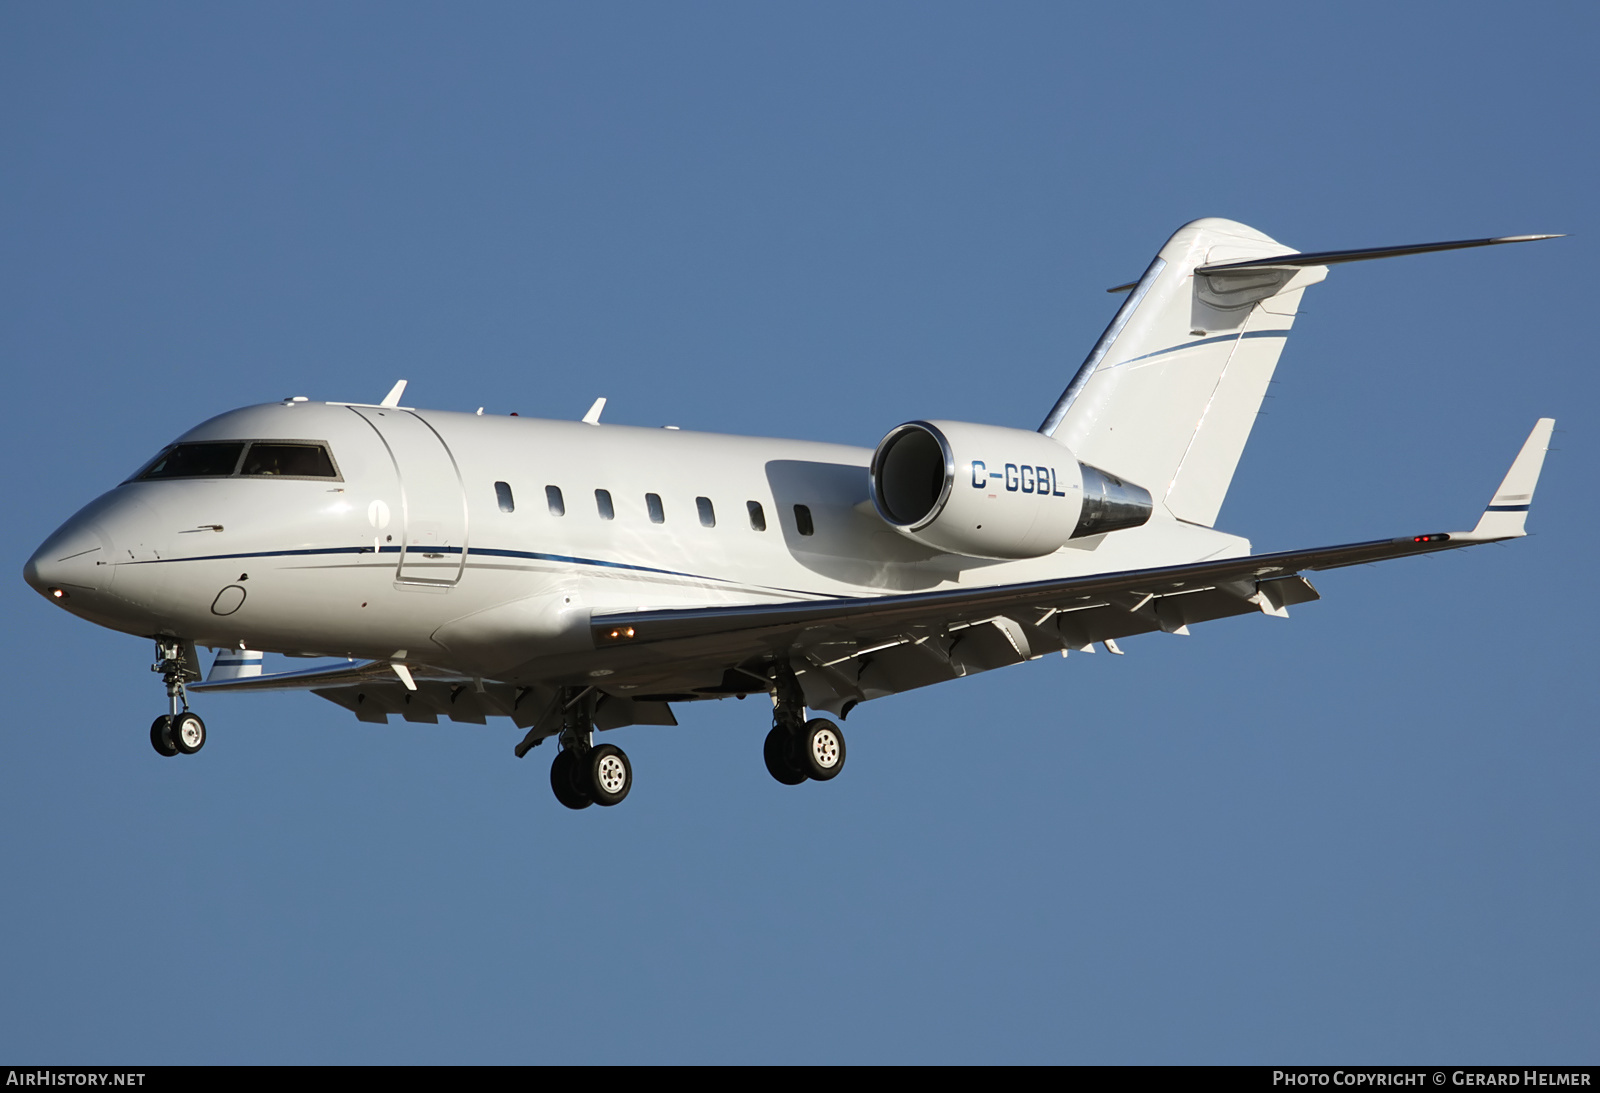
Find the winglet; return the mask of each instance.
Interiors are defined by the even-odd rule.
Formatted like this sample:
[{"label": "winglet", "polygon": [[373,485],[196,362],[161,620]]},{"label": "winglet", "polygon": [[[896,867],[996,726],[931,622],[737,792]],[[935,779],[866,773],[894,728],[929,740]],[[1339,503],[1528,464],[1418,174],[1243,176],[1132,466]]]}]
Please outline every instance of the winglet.
[{"label": "winglet", "polygon": [[378,405],[387,408],[398,408],[407,384],[407,380],[401,378]]},{"label": "winglet", "polygon": [[1451,537],[1486,540],[1525,536],[1524,526],[1554,426],[1554,418],[1541,418],[1537,422],[1473,531],[1464,535],[1456,534]]},{"label": "winglet", "polygon": [[608,399],[604,397],[599,397],[595,401],[585,415],[581,419],[583,423],[594,425],[600,424],[600,417]]}]

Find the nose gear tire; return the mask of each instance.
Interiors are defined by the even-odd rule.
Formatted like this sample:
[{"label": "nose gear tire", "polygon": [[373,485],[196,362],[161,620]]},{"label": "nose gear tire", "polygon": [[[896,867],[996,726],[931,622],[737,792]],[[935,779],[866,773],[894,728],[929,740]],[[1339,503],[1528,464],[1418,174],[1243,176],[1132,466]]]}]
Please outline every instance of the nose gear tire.
[{"label": "nose gear tire", "polygon": [[170,738],[174,747],[183,754],[194,754],[201,750],[206,740],[206,730],[203,722],[196,714],[184,712],[171,719]]},{"label": "nose gear tire", "polygon": [[150,742],[155,751],[163,757],[172,757],[179,754],[178,748],[172,739],[170,729],[171,715],[163,715],[156,718],[150,727]]}]

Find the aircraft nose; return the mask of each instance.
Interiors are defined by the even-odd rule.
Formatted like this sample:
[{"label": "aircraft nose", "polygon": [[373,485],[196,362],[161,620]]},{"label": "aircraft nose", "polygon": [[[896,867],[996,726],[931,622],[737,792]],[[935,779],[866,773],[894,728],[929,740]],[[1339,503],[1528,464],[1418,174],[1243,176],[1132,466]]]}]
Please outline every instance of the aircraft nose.
[{"label": "aircraft nose", "polygon": [[67,522],[46,540],[26,562],[23,575],[27,583],[42,595],[58,602],[68,600],[75,594],[91,595],[101,590],[106,581],[109,557],[109,542],[97,523],[75,519]]}]

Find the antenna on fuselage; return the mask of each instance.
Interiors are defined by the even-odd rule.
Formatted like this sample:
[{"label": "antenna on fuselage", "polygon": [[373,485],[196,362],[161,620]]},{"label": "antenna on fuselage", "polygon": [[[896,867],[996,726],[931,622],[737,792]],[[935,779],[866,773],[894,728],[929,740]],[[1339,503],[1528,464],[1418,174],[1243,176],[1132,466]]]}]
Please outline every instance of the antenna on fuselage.
[{"label": "antenna on fuselage", "polygon": [[598,397],[590,408],[582,418],[582,422],[587,424],[596,425],[600,424],[600,417],[607,401],[606,397]]},{"label": "antenna on fuselage", "polygon": [[388,408],[398,408],[408,381],[402,378],[393,387],[378,406]]}]

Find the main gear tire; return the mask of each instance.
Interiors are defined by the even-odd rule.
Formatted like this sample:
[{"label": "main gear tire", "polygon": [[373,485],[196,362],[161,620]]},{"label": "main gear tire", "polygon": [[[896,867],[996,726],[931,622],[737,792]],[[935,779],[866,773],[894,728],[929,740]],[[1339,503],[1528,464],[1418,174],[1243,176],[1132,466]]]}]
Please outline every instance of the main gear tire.
[{"label": "main gear tire", "polygon": [[765,740],[763,753],[766,766],[773,779],[784,785],[798,785],[808,780],[809,775],[796,764],[797,744],[794,733],[782,725],[772,728]]},{"label": "main gear tire", "polygon": [[587,777],[587,773],[577,754],[571,750],[559,751],[551,765],[550,776],[551,788],[558,801],[568,809],[579,810],[589,807],[593,800],[585,785],[581,784]]},{"label": "main gear tire", "polygon": [[583,760],[593,802],[604,807],[614,806],[626,798],[631,788],[631,766],[625,753],[615,745],[603,744],[590,749]]},{"label": "main gear tire", "polygon": [[809,721],[803,726],[799,738],[799,766],[812,780],[827,781],[835,777],[842,771],[846,755],[844,737],[838,726],[830,720],[820,718]]}]

